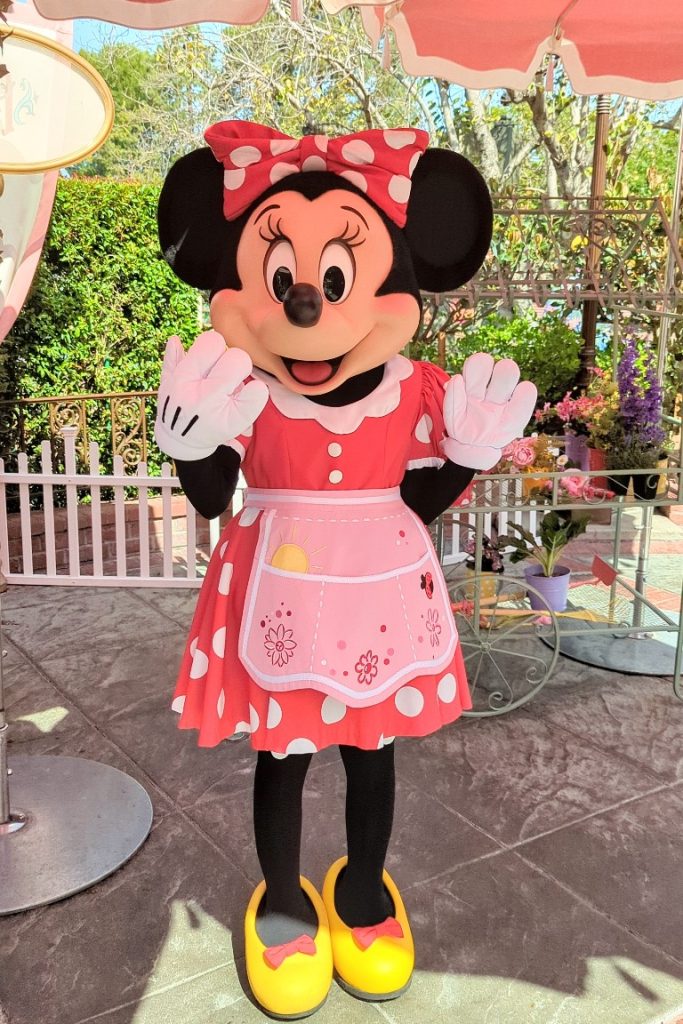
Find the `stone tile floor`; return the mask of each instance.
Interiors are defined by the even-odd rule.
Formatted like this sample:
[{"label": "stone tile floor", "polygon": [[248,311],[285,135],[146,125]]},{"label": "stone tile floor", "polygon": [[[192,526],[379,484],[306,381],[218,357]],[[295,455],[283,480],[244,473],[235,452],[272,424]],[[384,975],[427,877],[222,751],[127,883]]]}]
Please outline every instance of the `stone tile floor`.
[{"label": "stone tile floor", "polygon": [[[683,1021],[683,927],[681,861],[683,826],[683,703],[675,698],[668,679],[617,676],[561,659],[557,677],[526,706],[500,718],[463,720],[422,741],[397,740],[398,786],[395,829],[387,863],[405,897],[416,939],[417,967],[411,990],[396,1002],[374,1005],[358,1002],[334,987],[315,1024],[451,1024],[672,1024]],[[241,932],[244,907],[259,874],[251,833],[251,786],[254,757],[245,741],[199,751],[191,734],[176,730],[169,695],[197,592],[149,589],[39,588],[13,586],[2,599],[12,754],[69,754],[110,763],[140,780],[153,798],[155,817],[151,835],[136,856],[113,876],[76,897],[27,913],[0,918],[0,1024],[245,1024],[265,1020],[247,993]],[[342,771],[337,752],[331,749],[315,757],[306,786],[303,870],[318,885],[329,863],[344,851]]]}]

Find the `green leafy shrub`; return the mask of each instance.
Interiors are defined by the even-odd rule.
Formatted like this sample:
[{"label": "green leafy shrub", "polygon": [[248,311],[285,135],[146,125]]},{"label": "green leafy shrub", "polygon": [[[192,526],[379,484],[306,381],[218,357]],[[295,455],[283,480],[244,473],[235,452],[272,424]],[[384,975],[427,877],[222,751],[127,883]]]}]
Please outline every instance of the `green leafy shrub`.
[{"label": "green leafy shrub", "polygon": [[[0,398],[12,402],[21,397],[154,390],[158,387],[162,354],[168,335],[177,334],[189,345],[198,331],[198,293],[177,280],[160,254],[156,226],[156,208],[160,186],[99,179],[63,179],[59,182],[50,228],[31,293],[2,349],[0,368]],[[101,444],[101,466],[106,470],[112,469],[107,403],[92,403],[88,410],[88,436]],[[37,442],[48,437],[47,411],[43,406],[24,414],[31,461],[36,461]],[[19,443],[11,406],[4,406],[0,426],[0,453],[12,463]],[[162,459],[152,440],[148,461],[155,472]]]},{"label": "green leafy shrub", "polygon": [[[579,366],[579,353],[583,343],[582,337],[566,325],[559,314],[550,314],[540,317],[530,315],[507,318],[494,313],[470,327],[448,338],[446,370],[451,373],[459,372],[466,357],[478,351],[488,352],[496,358],[510,357],[520,365],[522,377],[533,381],[538,389],[540,402],[560,400],[573,383]],[[422,346],[413,345],[411,352],[416,358],[436,359],[436,345]]]}]

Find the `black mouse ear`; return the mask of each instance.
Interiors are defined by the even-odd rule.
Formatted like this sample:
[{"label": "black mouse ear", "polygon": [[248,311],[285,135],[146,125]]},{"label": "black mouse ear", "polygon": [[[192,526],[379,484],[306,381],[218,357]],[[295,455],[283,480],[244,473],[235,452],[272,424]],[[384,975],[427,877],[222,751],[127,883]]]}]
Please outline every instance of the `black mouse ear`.
[{"label": "black mouse ear", "polygon": [[157,216],[159,237],[163,255],[178,277],[192,286],[203,289],[213,288],[231,240],[230,226],[223,216],[223,167],[215,158],[209,148],[201,148],[179,159],[168,172],[159,199]]},{"label": "black mouse ear", "polygon": [[411,249],[416,277],[422,291],[445,292],[458,287],[472,278],[483,262],[491,241],[493,215],[490,194],[482,176],[465,157],[451,151],[432,149],[425,152],[419,160],[414,171],[404,234]]}]

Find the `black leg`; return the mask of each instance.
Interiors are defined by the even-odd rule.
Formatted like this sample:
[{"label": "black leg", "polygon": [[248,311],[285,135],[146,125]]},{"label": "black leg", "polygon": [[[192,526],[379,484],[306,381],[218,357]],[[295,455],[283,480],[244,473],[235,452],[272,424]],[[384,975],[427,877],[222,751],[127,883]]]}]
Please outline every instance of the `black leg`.
[{"label": "black leg", "polygon": [[254,789],[254,827],[257,853],[266,884],[266,894],[257,914],[259,935],[266,946],[284,943],[303,933],[315,935],[317,924],[317,914],[301,888],[299,879],[302,815],[302,796],[305,779],[312,754],[292,754],[283,759],[274,758],[269,752],[259,752],[256,767]]},{"label": "black leg", "polygon": [[348,852],[348,864],[339,877],[335,894],[335,905],[343,921],[350,927],[367,926],[379,923],[394,912],[393,904],[383,884],[382,874],[392,829],[395,791],[394,748],[393,743],[374,752],[348,746],[339,746],[347,777],[346,825]]}]

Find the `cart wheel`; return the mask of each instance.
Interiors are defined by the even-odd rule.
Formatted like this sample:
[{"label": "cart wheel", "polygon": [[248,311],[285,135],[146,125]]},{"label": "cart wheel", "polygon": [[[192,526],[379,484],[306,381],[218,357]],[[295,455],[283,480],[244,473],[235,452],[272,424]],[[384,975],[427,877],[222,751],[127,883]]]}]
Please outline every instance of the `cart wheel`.
[{"label": "cart wheel", "polygon": [[[507,713],[529,701],[545,684],[552,675],[559,655],[560,633],[556,614],[550,609],[542,595],[522,578],[506,578],[502,575],[478,574],[449,584],[449,592],[474,707],[462,714],[471,717],[486,717]],[[541,610],[531,609],[529,597],[532,593]]]}]

